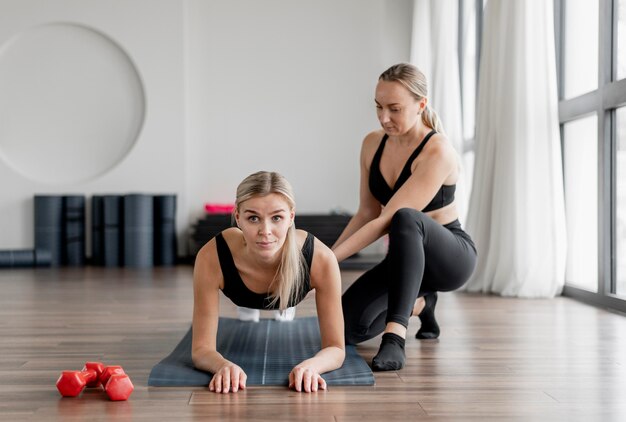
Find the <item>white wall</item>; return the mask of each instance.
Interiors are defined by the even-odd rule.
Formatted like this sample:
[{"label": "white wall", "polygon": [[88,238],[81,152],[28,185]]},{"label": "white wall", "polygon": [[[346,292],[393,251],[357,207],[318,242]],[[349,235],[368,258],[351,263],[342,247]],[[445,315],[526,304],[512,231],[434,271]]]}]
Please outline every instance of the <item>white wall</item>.
[{"label": "white wall", "polygon": [[190,0],[187,9],[188,155],[188,186],[191,220],[200,215],[203,201],[233,202],[236,185],[247,175],[258,170],[274,170],[283,173],[294,185],[299,212],[327,212],[338,207],[354,212],[358,203],[358,159],[361,140],[367,132],[378,127],[374,110],[373,93],[377,77],[389,64],[408,60],[411,10],[409,1],[349,0],[291,1],[287,0],[208,2],[201,0]]},{"label": "white wall", "polygon": [[145,87],[145,122],[132,150],[113,168],[89,180],[54,185],[27,178],[3,161],[0,150],[0,249],[33,247],[32,196],[38,193],[173,192],[179,195],[178,229],[182,241],[190,225],[201,215],[204,202],[232,202],[236,186],[247,174],[260,169],[280,171],[290,179],[296,191],[299,212],[326,212],[338,207],[354,212],[358,202],[358,152],[363,135],[377,126],[373,104],[373,91],[377,76],[392,63],[409,60],[411,5],[410,0],[323,0],[306,2],[289,0],[188,1],[161,0],[73,1],[0,0],[0,67],[2,63],[2,43],[25,29],[45,22],[73,22],[92,27],[112,38],[132,59]]}]

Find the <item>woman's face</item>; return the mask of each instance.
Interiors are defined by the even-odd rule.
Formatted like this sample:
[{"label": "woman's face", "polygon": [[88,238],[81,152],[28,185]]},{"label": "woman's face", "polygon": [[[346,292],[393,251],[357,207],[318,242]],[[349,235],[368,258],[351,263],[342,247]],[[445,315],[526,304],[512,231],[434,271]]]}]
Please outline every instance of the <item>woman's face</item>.
[{"label": "woman's face", "polygon": [[421,119],[420,114],[426,104],[425,98],[419,101],[401,84],[395,81],[384,81],[380,80],[377,85],[375,95],[375,99],[377,111],[377,115],[382,127],[387,134],[391,136],[398,136],[403,135],[416,126]]},{"label": "woman's face", "polygon": [[254,197],[241,203],[235,214],[238,226],[242,231],[247,246],[250,251],[265,259],[270,259],[280,252],[285,241],[287,233],[294,220],[294,211],[282,194],[273,193],[267,195]]}]

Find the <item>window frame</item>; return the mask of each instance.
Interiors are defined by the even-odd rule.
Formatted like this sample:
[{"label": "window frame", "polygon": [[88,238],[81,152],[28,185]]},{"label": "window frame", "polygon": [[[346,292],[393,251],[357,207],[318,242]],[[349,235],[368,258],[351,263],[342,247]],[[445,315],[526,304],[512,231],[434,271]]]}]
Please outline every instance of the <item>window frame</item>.
[{"label": "window frame", "polygon": [[626,313],[626,297],[616,295],[617,282],[616,273],[617,262],[616,251],[617,244],[616,234],[616,164],[617,146],[615,109],[626,105],[626,79],[614,80],[617,68],[617,18],[618,0],[599,0],[598,89],[569,99],[564,99],[564,47],[563,49],[566,0],[554,0],[554,13],[557,71],[559,106],[558,104],[561,143],[562,151],[565,146],[563,131],[563,124],[593,114],[597,115],[598,127],[598,248],[598,284],[596,293],[565,283],[563,295],[591,304]]}]

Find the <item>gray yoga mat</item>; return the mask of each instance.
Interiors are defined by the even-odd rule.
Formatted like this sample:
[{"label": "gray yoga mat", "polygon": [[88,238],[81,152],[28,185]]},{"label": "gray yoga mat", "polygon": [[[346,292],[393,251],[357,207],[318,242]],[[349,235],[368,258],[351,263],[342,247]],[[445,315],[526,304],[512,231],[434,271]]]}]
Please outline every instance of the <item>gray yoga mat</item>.
[{"label": "gray yoga mat", "polygon": [[103,197],[100,195],[93,195],[91,199],[91,265],[103,265],[104,259],[103,255],[104,239],[103,204]]},{"label": "gray yoga mat", "polygon": [[102,264],[106,267],[114,267],[121,266],[123,257],[122,250],[123,250],[122,203],[122,197],[119,195],[104,195],[102,199]]},{"label": "gray yoga mat", "polygon": [[[287,385],[289,373],[295,365],[312,356],[320,349],[320,338],[318,320],[314,316],[286,322],[264,319],[257,323],[245,322],[230,318],[219,318],[217,349],[224,356],[241,367],[247,374],[247,385]],[[153,367],[148,380],[148,386],[207,386],[212,377],[211,373],[200,371],[194,368],[191,358],[192,330],[191,327],[184,337],[170,355]],[[372,371],[353,346],[346,346],[346,358],[342,367],[322,375],[328,385],[374,385],[374,379]]]},{"label": "gray yoga mat", "polygon": [[154,262],[153,242],[154,236],[154,230],[153,199],[151,195],[137,194],[124,195],[123,204],[123,231],[124,245],[123,249],[124,265],[128,267],[143,268],[152,267]]},{"label": "gray yoga mat", "polygon": [[85,195],[68,195],[63,197],[64,207],[63,206],[64,218],[64,246],[63,263],[69,266],[83,266],[85,263]]},{"label": "gray yoga mat", "polygon": [[0,250],[0,268],[16,268],[41,267],[50,266],[51,262],[51,255],[49,251],[41,250]]},{"label": "gray yoga mat", "polygon": [[177,254],[176,229],[175,225],[176,215],[176,195],[171,194],[169,195],[155,195],[153,199],[154,213],[154,265],[169,266],[175,265]]},{"label": "gray yoga mat", "polygon": [[55,267],[63,264],[63,197],[56,195],[35,195],[34,200],[34,221],[35,249],[49,251],[51,255],[50,264]]}]

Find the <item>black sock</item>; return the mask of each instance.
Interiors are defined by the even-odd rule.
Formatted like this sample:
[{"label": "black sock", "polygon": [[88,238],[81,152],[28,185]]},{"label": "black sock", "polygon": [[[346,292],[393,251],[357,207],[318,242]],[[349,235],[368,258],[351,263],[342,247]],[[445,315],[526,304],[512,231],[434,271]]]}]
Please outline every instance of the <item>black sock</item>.
[{"label": "black sock", "polygon": [[372,361],[372,369],[376,371],[382,371],[397,370],[403,368],[405,361],[405,339],[393,333],[385,333],[382,337],[381,345],[377,354]]},{"label": "black sock", "polygon": [[439,337],[440,331],[439,327],[434,315],[435,307],[437,300],[437,292],[425,295],[425,307],[419,315],[421,326],[416,334],[416,338],[421,339],[435,339]]}]

